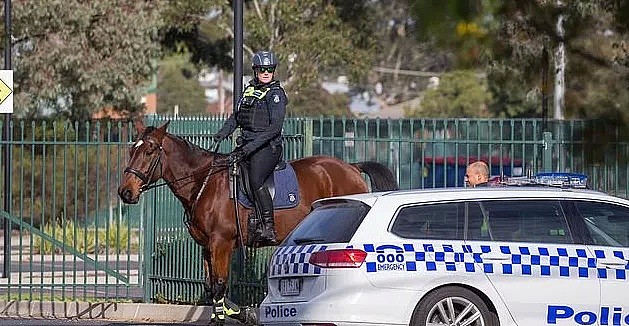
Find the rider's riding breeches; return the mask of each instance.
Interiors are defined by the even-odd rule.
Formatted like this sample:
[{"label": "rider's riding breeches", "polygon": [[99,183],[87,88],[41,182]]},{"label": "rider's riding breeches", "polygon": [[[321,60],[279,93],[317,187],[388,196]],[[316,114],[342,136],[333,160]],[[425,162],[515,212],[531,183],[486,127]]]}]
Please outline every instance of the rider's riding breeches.
[{"label": "rider's riding breeches", "polygon": [[258,189],[263,186],[266,179],[271,175],[281,156],[282,150],[283,150],[281,145],[272,146],[268,145],[261,148],[250,156],[249,161],[249,178],[251,189]]}]

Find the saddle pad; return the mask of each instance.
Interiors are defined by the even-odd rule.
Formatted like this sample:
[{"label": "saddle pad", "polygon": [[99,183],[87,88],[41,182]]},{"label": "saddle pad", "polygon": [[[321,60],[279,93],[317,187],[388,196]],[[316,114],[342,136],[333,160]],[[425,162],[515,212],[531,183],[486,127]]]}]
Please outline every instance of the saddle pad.
[{"label": "saddle pad", "polygon": [[[274,191],[270,188],[273,199],[273,205],[275,209],[283,209],[296,207],[300,200],[299,188],[295,171],[290,164],[286,164],[286,168],[279,170],[274,170]],[[248,208],[254,207],[252,202],[245,193],[240,185],[238,192],[238,199],[241,204]]]}]

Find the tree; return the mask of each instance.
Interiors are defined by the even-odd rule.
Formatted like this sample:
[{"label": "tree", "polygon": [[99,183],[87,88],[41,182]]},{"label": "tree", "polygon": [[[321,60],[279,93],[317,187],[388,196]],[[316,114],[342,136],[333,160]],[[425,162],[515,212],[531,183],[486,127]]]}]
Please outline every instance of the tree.
[{"label": "tree", "polygon": [[207,113],[207,109],[208,103],[205,97],[204,89],[200,84],[197,78],[198,72],[196,68],[190,61],[190,55],[181,54],[174,54],[161,61],[159,69],[157,88],[158,112],[162,114],[166,113],[172,114],[176,105],[179,109],[179,114],[186,115],[203,115]]},{"label": "tree", "polygon": [[[293,103],[305,93],[301,90],[312,87],[319,88],[317,84],[322,74],[331,73],[338,75],[348,74],[357,81],[369,71],[373,56],[374,43],[368,30],[358,30],[354,25],[344,22],[334,1],[307,0],[301,1],[286,1],[272,0],[268,1],[252,0],[245,2],[244,14],[245,44],[245,65],[249,64],[249,59],[256,50],[270,49],[277,53],[280,61],[279,76]],[[205,18],[222,29],[224,35],[231,38],[234,34],[233,27],[233,12],[229,2],[213,0],[213,8],[218,14]]]},{"label": "tree", "polygon": [[302,90],[301,96],[290,98],[288,110],[292,115],[301,116],[316,116],[324,114],[325,116],[346,117],[352,117],[353,115],[349,109],[350,99],[346,94],[330,94],[325,90],[321,88],[312,87]]},{"label": "tree", "polygon": [[[567,61],[566,72],[566,117],[591,118],[613,115],[609,110],[616,110],[620,119],[629,122],[629,115],[626,108],[629,104],[625,95],[629,71],[622,61],[624,56],[617,51],[622,43],[627,41],[626,26],[627,22],[621,13],[627,6],[625,1],[598,0],[594,1],[585,0],[565,1],[559,7],[557,1],[529,0],[523,1],[512,0],[503,2],[499,10],[501,23],[496,35],[503,51],[495,54],[511,65],[516,66],[530,77],[528,87],[544,90],[540,82],[545,77],[552,79],[552,75],[544,76],[541,72],[544,65],[549,63],[545,58],[553,59],[553,50],[561,43],[565,45]],[[556,27],[559,15],[564,17],[564,35],[559,34]],[[549,71],[557,69],[551,62]]]},{"label": "tree", "polygon": [[473,71],[461,70],[443,74],[437,87],[426,92],[419,107],[406,109],[405,117],[440,118],[455,118],[472,117],[476,118],[491,117],[488,106],[491,100],[491,94],[488,90],[487,83],[484,77],[480,77]]},{"label": "tree", "polygon": [[490,33],[494,30],[497,23],[492,14],[501,2],[494,0],[453,0],[449,1],[429,0],[416,0],[411,2],[411,12],[416,21],[416,36],[421,40],[430,42],[437,47],[452,52],[454,64],[459,68],[476,68],[488,61],[491,54],[492,40]]},{"label": "tree", "polygon": [[86,119],[92,112],[107,106],[131,110],[138,109],[142,92],[153,72],[152,60],[158,57],[160,50],[157,33],[161,25],[161,9],[165,1],[105,0],[101,1],[55,0],[45,0],[34,2],[26,0],[13,0],[13,33],[16,113],[27,116],[34,116],[43,112],[54,112],[75,119]]}]

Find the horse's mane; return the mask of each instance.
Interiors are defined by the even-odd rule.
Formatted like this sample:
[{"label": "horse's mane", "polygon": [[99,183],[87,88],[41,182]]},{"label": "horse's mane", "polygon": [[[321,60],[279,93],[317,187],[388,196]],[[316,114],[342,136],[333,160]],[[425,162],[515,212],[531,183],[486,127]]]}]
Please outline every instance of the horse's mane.
[{"label": "horse's mane", "polygon": [[193,151],[198,152],[205,154],[209,154],[216,157],[225,157],[228,155],[212,151],[208,149],[201,147],[198,145],[193,143],[179,135],[168,133],[167,134],[168,136],[172,138],[180,141],[184,143],[187,147]]}]

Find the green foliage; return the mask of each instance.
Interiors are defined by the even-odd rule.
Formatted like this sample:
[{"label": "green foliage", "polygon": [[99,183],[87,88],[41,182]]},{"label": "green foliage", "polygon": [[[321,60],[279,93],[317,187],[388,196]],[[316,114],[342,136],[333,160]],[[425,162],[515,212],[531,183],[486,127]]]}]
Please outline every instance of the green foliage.
[{"label": "green foliage", "polygon": [[438,118],[483,118],[491,116],[488,107],[492,98],[491,94],[488,90],[487,82],[484,78],[480,78],[475,71],[461,70],[443,74],[437,88],[426,91],[419,107],[406,109],[405,112],[405,117]]},{"label": "green foliage", "polygon": [[492,100],[489,108],[492,116],[508,118],[542,117],[542,100],[541,87],[528,79],[526,74],[518,68],[507,63],[495,62],[489,67],[487,80],[488,84],[488,88],[492,95]]},{"label": "green foliage", "polygon": [[[89,254],[110,253],[126,253],[128,249],[130,240],[131,233],[126,223],[110,223],[109,227],[96,229],[92,228],[82,227],[70,220],[60,223],[47,223],[41,228],[44,233],[81,253]],[[59,247],[37,235],[32,235],[35,236],[33,245],[35,253],[48,254],[64,254],[63,248]]]},{"label": "green foliage", "polygon": [[[271,49],[278,54],[280,61],[280,75],[290,96],[294,95],[318,82],[321,71],[333,71],[337,74],[348,74],[356,79],[362,77],[369,71],[373,56],[374,40],[369,29],[357,29],[355,24],[346,23],[340,15],[348,12],[341,8],[341,13],[332,3],[315,0],[295,1],[282,1],[276,0],[264,1],[255,0],[245,2],[244,22],[245,26],[245,47],[247,60],[256,50]],[[233,12],[229,2],[215,0],[214,4],[221,14],[211,18],[215,25],[222,27],[224,35],[233,36],[232,26]]]},{"label": "green foliage", "polygon": [[486,62],[491,55],[492,39],[490,34],[498,25],[492,14],[497,8],[500,2],[495,0],[453,0],[449,1],[429,0],[416,0],[411,2],[411,12],[416,19],[416,36],[421,40],[432,42],[442,49],[446,49],[453,52],[458,67],[476,67],[483,62]]},{"label": "green foliage", "polygon": [[[501,25],[495,36],[504,51],[496,54],[501,56],[504,64],[511,65],[509,83],[501,85],[500,79],[495,82],[496,87],[491,90],[496,94],[505,94],[510,89],[516,89],[518,83],[522,83],[521,89],[528,90],[538,89],[543,90],[542,79],[542,68],[545,63],[549,65],[549,87],[553,86],[553,52],[561,40],[565,44],[567,61],[566,76],[565,115],[569,118],[599,118],[614,117],[629,122],[627,115],[627,82],[629,78],[629,70],[622,60],[627,57],[621,46],[627,39],[626,29],[621,27],[627,23],[617,12],[624,7],[620,2],[579,0],[573,1],[565,1],[563,7],[557,7],[555,1],[517,0],[504,1],[500,9]],[[504,107],[507,116],[517,116],[528,115],[533,112],[524,106],[515,111],[512,107]],[[560,13],[565,17],[565,36],[562,40],[557,37],[556,23]],[[544,50],[549,54],[549,61],[544,61]],[[554,92],[549,88],[548,93],[551,98]],[[513,97],[522,101],[523,95]]]},{"label": "green foliage", "polygon": [[13,0],[13,20],[15,88],[15,102],[16,112],[24,116],[32,116],[51,111],[80,120],[90,117],[90,113],[107,106],[121,109],[134,110],[139,107],[139,100],[154,70],[150,62],[159,56],[160,51],[157,32],[161,26],[161,11],[164,1],[105,0],[101,1],[53,0],[32,1],[26,0]]},{"label": "green foliage", "polygon": [[319,87],[310,87],[303,90],[290,98],[288,109],[288,113],[294,116],[317,116],[322,115],[340,117],[352,117],[353,115],[349,108],[350,98],[345,94],[330,94],[325,90]]},{"label": "green foliage", "polygon": [[202,115],[207,113],[207,109],[208,103],[205,97],[204,89],[200,84],[197,78],[198,74],[198,70],[189,60],[190,56],[186,54],[173,54],[162,61],[160,65],[157,90],[158,108],[158,113],[163,114],[172,114],[175,106],[179,106],[179,114],[186,115]]}]

